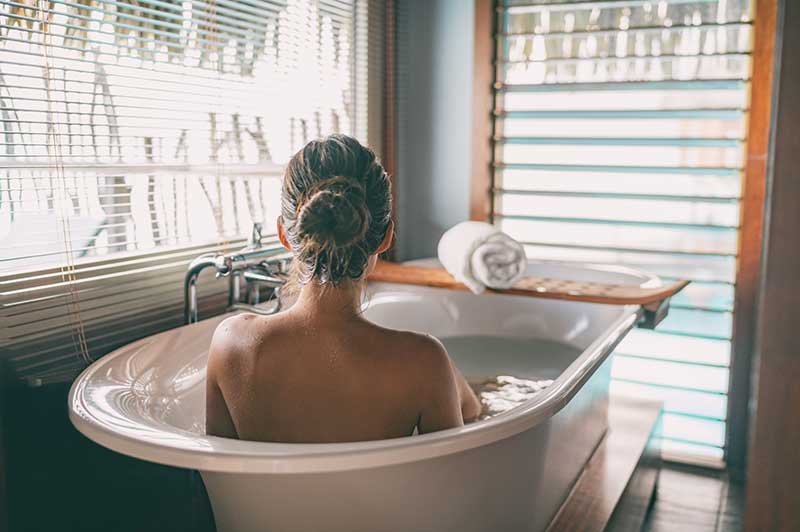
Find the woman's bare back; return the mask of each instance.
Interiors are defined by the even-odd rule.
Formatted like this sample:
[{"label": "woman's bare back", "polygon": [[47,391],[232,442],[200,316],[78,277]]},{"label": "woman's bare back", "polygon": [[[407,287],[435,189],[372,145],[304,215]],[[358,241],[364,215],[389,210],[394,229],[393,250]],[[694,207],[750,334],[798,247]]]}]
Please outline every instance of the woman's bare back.
[{"label": "woman's bare back", "polygon": [[207,397],[207,429],[210,434],[250,440],[281,442],[337,442],[370,440],[409,436],[416,428],[421,432],[430,432],[462,425],[462,405],[470,417],[480,409],[462,377],[452,365],[442,345],[431,336],[382,328],[356,315],[345,321],[338,317],[327,319],[291,310],[274,316],[260,317],[250,314],[237,315],[224,321],[215,334],[209,355]]}]

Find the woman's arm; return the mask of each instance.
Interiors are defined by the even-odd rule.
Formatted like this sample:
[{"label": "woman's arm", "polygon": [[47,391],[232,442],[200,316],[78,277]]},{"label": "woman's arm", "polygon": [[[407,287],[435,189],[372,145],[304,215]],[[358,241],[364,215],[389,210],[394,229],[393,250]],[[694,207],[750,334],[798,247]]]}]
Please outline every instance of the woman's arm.
[{"label": "woman's arm", "polygon": [[413,351],[420,355],[419,363],[414,366],[420,372],[422,380],[418,396],[421,400],[421,410],[417,426],[421,434],[463,426],[463,419],[460,404],[459,386],[446,350],[438,340],[429,336],[418,335],[417,348]]},{"label": "woman's arm", "polygon": [[459,396],[462,415],[464,422],[468,422],[476,420],[482,411],[482,405],[480,401],[469,385],[466,379],[450,358],[451,369],[454,375],[457,384]]},{"label": "woman's arm", "polygon": [[[482,405],[459,370],[455,365],[441,342],[433,336],[425,335],[423,339],[425,347],[420,346],[420,350],[426,353],[427,376],[426,381],[432,385],[431,394],[435,398],[428,401],[428,415],[430,420],[431,411],[435,412],[434,416],[438,418],[436,423],[419,426],[420,432],[429,432],[463,425],[463,423],[477,419],[482,410]],[[423,412],[422,421],[426,420]]]},{"label": "woman's arm", "polygon": [[231,438],[239,438],[218,381],[221,372],[224,368],[224,359],[231,354],[226,352],[225,341],[225,332],[220,325],[216,331],[209,350],[206,380],[206,434]]},{"label": "woman's arm", "polygon": [[206,434],[211,435],[237,439],[238,435],[223,396],[217,384],[210,378],[207,382],[206,413]]}]

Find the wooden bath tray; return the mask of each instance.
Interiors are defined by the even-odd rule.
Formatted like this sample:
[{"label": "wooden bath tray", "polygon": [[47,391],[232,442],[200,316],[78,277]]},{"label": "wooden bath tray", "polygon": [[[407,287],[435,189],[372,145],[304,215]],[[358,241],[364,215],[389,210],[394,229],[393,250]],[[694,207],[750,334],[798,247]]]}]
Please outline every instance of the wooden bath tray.
[{"label": "wooden bath tray", "polygon": [[[652,310],[658,309],[665,301],[688,285],[688,281],[680,280],[661,287],[645,288],[633,285],[625,285],[578,281],[541,277],[528,276],[523,278],[509,289],[487,289],[488,293],[516,295],[553,299],[616,305],[640,305]],[[380,260],[369,277],[370,281],[418,285],[459,290],[469,290],[466,286],[458,282],[445,269],[398,264]]]}]

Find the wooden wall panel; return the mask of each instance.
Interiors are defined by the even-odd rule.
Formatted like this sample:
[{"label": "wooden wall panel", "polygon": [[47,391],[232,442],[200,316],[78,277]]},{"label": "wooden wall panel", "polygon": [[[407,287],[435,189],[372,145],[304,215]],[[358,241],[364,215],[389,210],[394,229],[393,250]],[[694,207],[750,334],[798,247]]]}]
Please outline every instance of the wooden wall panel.
[{"label": "wooden wall panel", "polygon": [[749,424],[750,381],[752,370],[752,359],[755,331],[755,312],[761,263],[764,205],[770,133],[771,104],[773,92],[775,41],[775,34],[778,0],[755,0],[755,10],[749,120],[747,134],[747,148],[742,190],[741,217],[734,308],[733,336],[728,409],[727,450],[727,464],[735,475],[743,472],[745,466]]},{"label": "wooden wall panel", "polygon": [[778,16],[778,52],[780,59],[776,65],[778,84],[774,102],[774,132],[765,208],[764,266],[762,273],[755,352],[756,356],[754,430],[748,463],[746,529],[751,532],[764,531],[776,532],[800,530],[800,370],[800,97],[800,30],[800,1],[782,1]]}]

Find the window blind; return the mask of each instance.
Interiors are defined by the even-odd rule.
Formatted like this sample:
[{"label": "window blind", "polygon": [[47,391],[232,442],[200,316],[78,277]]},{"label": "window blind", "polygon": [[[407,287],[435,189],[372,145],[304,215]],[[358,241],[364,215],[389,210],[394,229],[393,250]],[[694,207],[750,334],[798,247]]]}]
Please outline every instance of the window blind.
[{"label": "window blind", "polygon": [[[373,0],[4,0],[0,2],[0,249],[0,340],[17,376],[39,382],[69,377],[99,355],[136,338],[178,325],[182,322],[182,278],[189,261],[200,254],[240,247],[254,220],[271,229],[278,214],[281,167],[309,139],[340,131],[366,140],[368,91],[367,20],[381,9]],[[227,284],[212,277],[200,281],[201,313],[207,316],[225,309]],[[266,245],[280,247],[272,234]]]},{"label": "window blind", "polygon": [[495,128],[494,218],[504,230],[525,243],[529,257],[550,260],[624,264],[655,273],[667,280],[684,277],[693,283],[673,300],[669,316],[655,331],[633,330],[617,349],[613,369],[612,391],[664,400],[663,439],[665,454],[675,459],[717,464],[723,461],[733,299],[751,48],[751,6],[749,0],[707,0],[523,1],[505,0],[498,8]]}]

